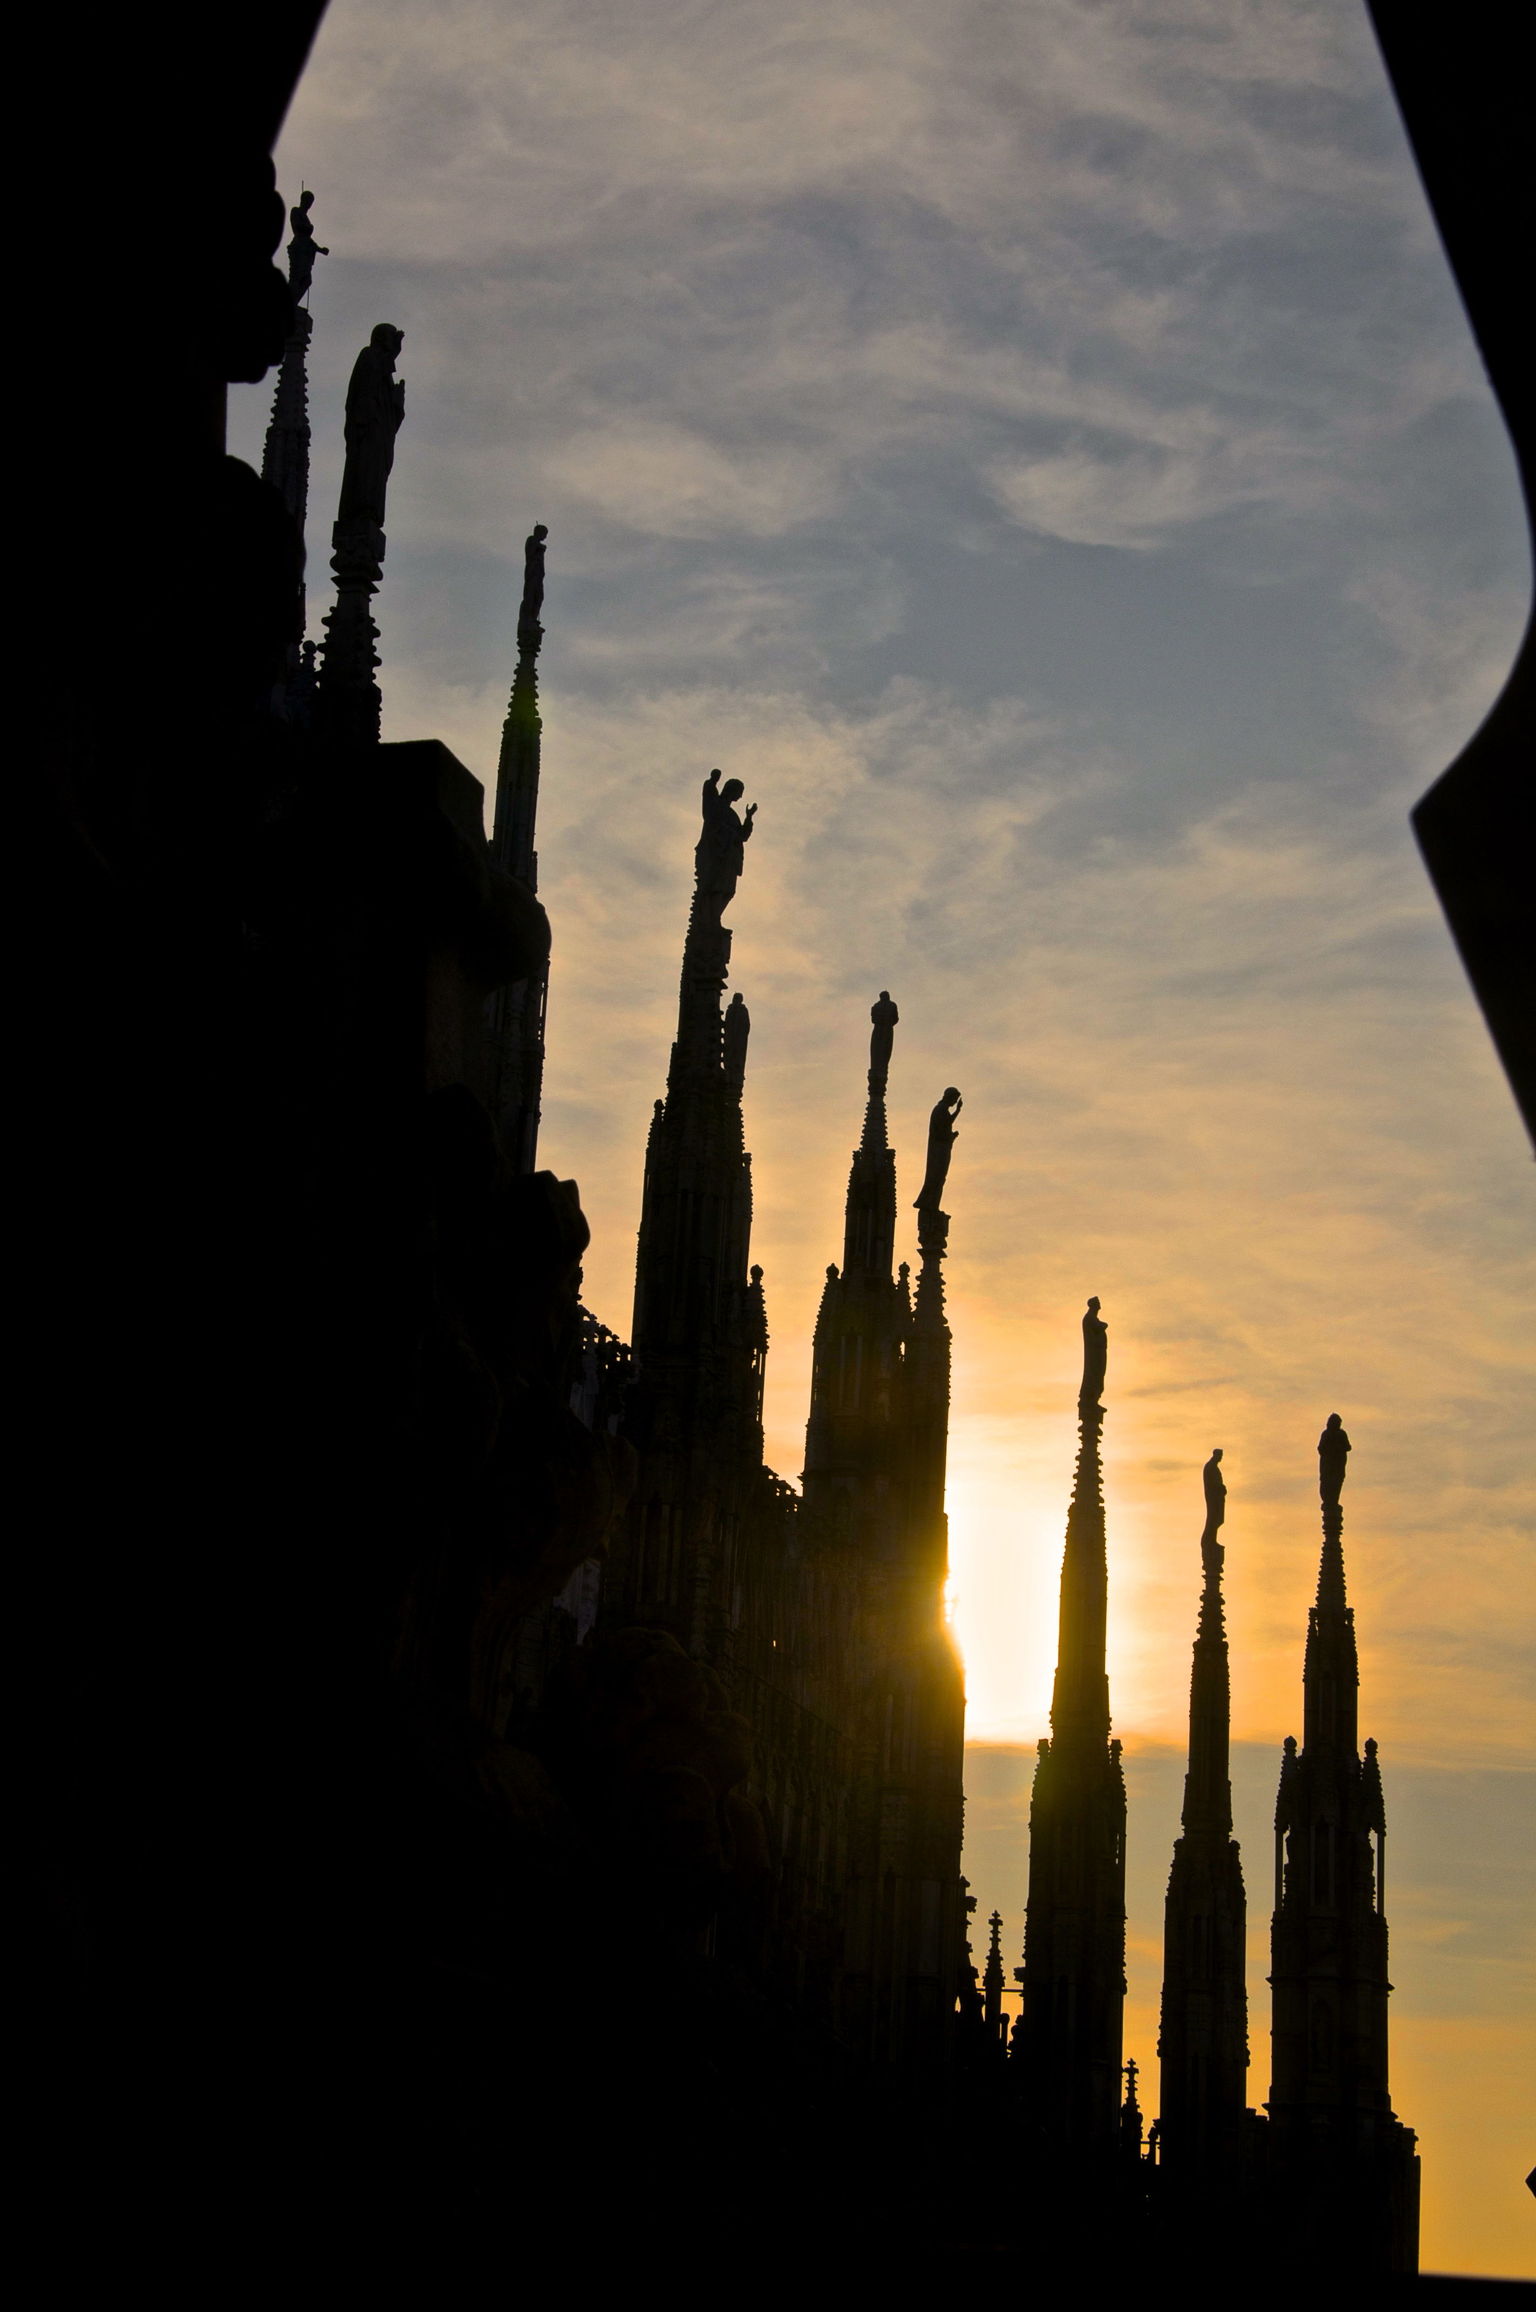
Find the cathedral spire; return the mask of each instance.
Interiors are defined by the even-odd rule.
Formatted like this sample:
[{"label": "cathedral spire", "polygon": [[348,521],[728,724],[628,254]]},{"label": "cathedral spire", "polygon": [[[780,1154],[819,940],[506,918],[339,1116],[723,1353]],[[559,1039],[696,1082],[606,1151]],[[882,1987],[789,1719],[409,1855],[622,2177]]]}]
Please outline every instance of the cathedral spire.
[{"label": "cathedral spire", "polygon": [[1202,1586],[1191,1676],[1189,1749],[1180,1838],[1175,1843],[1165,1908],[1164,1971],[1159,2052],[1161,2063],[1160,2151],[1168,2184],[1187,2208],[1205,2194],[1214,2206],[1229,2198],[1239,2159],[1248,2063],[1245,1973],[1246,1906],[1238,1846],[1231,1836],[1229,1665],[1221,1596],[1224,1551],[1218,1538],[1227,1507],[1221,1448],[1214,1448],[1202,1471],[1205,1514],[1201,1536]]},{"label": "cathedral spire", "polygon": [[[523,588],[518,616],[516,663],[499,754],[491,851],[496,864],[534,890],[537,886],[536,819],[540,781],[542,722],[538,701],[537,664],[544,633],[541,617],[544,594],[546,525],[537,522],[525,542]],[[543,1070],[548,981],[547,961],[535,977],[497,990],[491,999],[493,1046],[497,1069],[495,1113],[502,1142],[520,1172],[536,1170]]]},{"label": "cathedral spire", "polygon": [[1066,1531],[1060,1592],[1058,1657],[1051,1711],[1053,1740],[1101,1745],[1108,1737],[1110,1721],[1106,1664],[1107,1557],[1100,1443],[1104,1416],[1102,1400],[1107,1360],[1107,1328],[1099,1315],[1100,1301],[1092,1297],[1083,1316],[1083,1372],[1078,1399],[1079,1448]]},{"label": "cathedral spire", "polygon": [[[316,256],[330,253],[316,243],[310,213],[315,195],[306,189],[290,213],[292,235],[287,252],[292,318],[278,373],[271,412],[263,446],[261,478],[278,492],[302,543],[307,517],[311,432],[308,407],[307,357],[313,322],[306,303]],[[296,590],[293,627],[288,641],[286,687],[291,699],[298,690],[307,610],[302,564]]]},{"label": "cathedral spire", "polygon": [[1125,1973],[1125,1789],[1119,1742],[1111,1739],[1105,1651],[1107,1560],[1100,1452],[1107,1335],[1094,1297],[1083,1318],[1084,1371],[1078,1395],[1079,1449],[1063,1559],[1059,1650],[1052,1710],[1052,1737],[1040,1744],[1031,1800],[1029,1881],[1023,1970],[1024,2005],[1015,2043],[1031,2125],[1077,2171],[1112,2152],[1119,2128]]},{"label": "cathedral spire", "polygon": [[[749,1019],[739,996],[722,1009],[732,936],[721,920],[739,882],[756,806],[739,817],[733,806],[742,793],[741,783],[714,770],[702,786],[702,829],[695,850],[695,884],[684,945],[677,1030],[671,1051],[665,1100],[657,1104],[648,1148],[636,1281],[634,1347],[640,1360],[664,1354],[680,1373],[747,1339],[743,1310],[747,1293],[751,1208],[750,1160],[745,1151],[741,1108]],[[743,1393],[750,1399],[755,1386],[743,1371]]]},{"label": "cathedral spire", "polygon": [[1343,1514],[1341,1496],[1351,1444],[1337,1413],[1332,1413],[1318,1441],[1319,1479],[1323,1534],[1315,1604],[1309,1616],[1304,1671],[1305,1700],[1303,1750],[1316,1755],[1324,1747],[1354,1754],[1358,1751],[1358,1659],[1353,1610],[1347,1605],[1342,1538]]},{"label": "cathedral spire", "polygon": [[851,1536],[880,1492],[892,1447],[902,1360],[912,1323],[905,1274],[899,1283],[893,1276],[896,1211],[895,1157],[888,1140],[886,1097],[899,1007],[883,989],[872,1007],[866,1099],[860,1144],[852,1152],[847,1185],[842,1267],[829,1269],[814,1336],[812,1384],[806,1442],[806,1497],[828,1533],[835,1527]]},{"label": "cathedral spire", "polygon": [[1184,1829],[1228,1838],[1232,1828],[1230,1773],[1230,1676],[1221,1587],[1224,1551],[1218,1536],[1225,1517],[1226,1488],[1221,1469],[1222,1448],[1214,1448],[1202,1472],[1206,1512],[1201,1538],[1202,1587],[1191,1677],[1189,1752],[1182,1815]]},{"label": "cathedral spire", "polygon": [[1384,1911],[1384,1804],[1375,1743],[1358,1748],[1358,1659],[1353,1609],[1347,1604],[1342,1541],[1342,1491],[1351,1444],[1338,1414],[1330,1415],[1318,1443],[1323,1538],[1316,1597],[1306,1630],[1303,1744],[1286,1741],[1276,1813],[1276,1906],[1272,1923],[1273,2077],[1269,2105],[1278,2202],[1296,2213],[1289,2247],[1307,2270],[1410,2273],[1417,2268],[1418,2165],[1413,2134],[1394,2117],[1388,2089],[1387,1926]]},{"label": "cathedral spire", "polygon": [[737,891],[756,806],[737,814],[741,783],[714,770],[703,784],[693,892],[684,944],[678,1015],[664,1098],[656,1103],[647,1147],[636,1268],[633,1339],[636,1384],[631,1433],[642,1451],[645,1493],[635,1501],[631,1540],[664,1531],[667,1576],[645,1613],[729,1681],[741,1622],[742,1557],[762,1483],[762,1407],[768,1335],[760,1269],[749,1266],[753,1186],[741,1115],[749,1023],[742,1000],[721,1005],[732,943],[721,917]]},{"label": "cathedral spire", "polygon": [[1006,2021],[1003,2003],[1005,1988],[1005,1971],[1001,1943],[1002,1917],[995,1909],[989,1920],[989,1946],[983,1974],[984,2021],[989,2037],[1002,2042],[1006,2037]]}]

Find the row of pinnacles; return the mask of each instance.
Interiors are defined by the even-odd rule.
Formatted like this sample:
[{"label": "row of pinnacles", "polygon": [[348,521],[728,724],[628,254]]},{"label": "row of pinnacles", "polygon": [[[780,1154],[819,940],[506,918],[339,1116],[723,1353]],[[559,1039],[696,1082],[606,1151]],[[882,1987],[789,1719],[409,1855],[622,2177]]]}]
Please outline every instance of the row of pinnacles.
[{"label": "row of pinnacles", "polygon": [[[577,1304],[584,1229],[573,1185],[536,1170],[549,949],[535,895],[545,528],[528,537],[516,661],[487,844],[478,785],[440,746],[382,747],[372,598],[383,574],[387,486],[403,411],[399,329],[381,323],[355,365],[347,396],[345,473],[332,541],[337,594],[320,654],[305,640],[301,586],[279,711],[343,759],[373,754],[449,824],[466,930],[428,956],[419,1023],[435,1117],[439,1327],[422,1352],[426,1373],[483,1369],[499,1428],[470,1483],[444,1447],[439,1549],[406,1584],[396,1662],[493,1744],[545,1776],[638,1965],[668,1978],[702,1963],[744,2037],[765,2011],[828,2078],[847,2062],[921,2100],[929,2130],[955,2124],[1006,2075],[1005,2140],[1026,2147],[1040,2211],[1112,2209],[1143,2238],[1199,2209],[1213,2255],[1280,2208],[1292,2252],[1385,2272],[1416,2268],[1417,2158],[1387,2096],[1384,1816],[1374,1743],[1358,1753],[1356,1639],[1344,1589],[1340,1494],[1349,1444],[1335,1415],[1321,1440],[1324,1553],[1307,1639],[1304,1743],[1287,1743],[1276,1821],[1274,2077],[1265,2120],[1249,2109],[1244,1887],[1232,1825],[1220,1452],[1209,1461],[1183,1824],[1168,1885],[1159,2117],[1145,2151],[1134,2076],[1123,2100],[1126,1793],[1106,1674],[1107,1558],[1101,1456],[1107,1330],[1089,1302],[1050,1727],[1034,1776],[1021,2010],[1009,2042],[999,1915],[981,1980],[969,1963],[962,1856],[964,1693],[944,1608],[950,1339],[941,1274],[951,1224],[942,1204],[961,1096],[948,1086],[933,1108],[917,1217],[917,1274],[897,1258],[897,1187],[885,1108],[898,1012],[887,990],[874,1003],[863,1127],[850,1164],[842,1261],[828,1268],[816,1329],[802,1493],[764,1466],[762,1414],[768,1335],[761,1269],[751,1264],[752,1181],[741,1112],[751,1022],[740,992],[728,1000],[731,905],[755,827],[738,781],[705,780],[674,1040],[647,1145],[631,1335],[627,1344]],[[316,254],[307,193],[291,218],[295,320],[278,381],[263,470],[301,527],[308,495],[307,292]],[[517,1546],[483,1545],[499,1514]]]},{"label": "row of pinnacles", "polygon": [[1062,1564],[1058,1658],[1049,1739],[1041,1741],[1033,1788],[1021,2010],[1009,2036],[1000,1914],[993,1913],[982,2000],[991,2046],[1006,2065],[1038,2168],[1062,2207],[1143,2209],[1155,2228],[1178,2239],[1185,2269],[1214,2271],[1276,2222],[1275,2261],[1325,2282],[1418,2270],[1419,2176],[1414,2133],[1394,2117],[1388,2083],[1385,1810],[1375,1741],[1358,1742],[1358,1652],[1344,1578],[1341,1494],[1351,1442],[1333,1413],[1317,1445],[1324,1542],[1305,1643],[1303,1745],[1286,1738],[1275,1814],[1271,2088],[1262,2116],[1250,2106],[1245,1893],[1230,1784],[1230,1677],[1221,1585],[1227,1492],[1219,1447],[1203,1468],[1202,1583],[1191,1673],[1187,1775],[1166,1899],[1160,2032],[1161,2112],[1144,2141],[1135,2063],[1124,2064],[1126,1795],[1119,1742],[1111,1737],[1105,1646],[1107,1564],[1100,1450],[1107,1340],[1097,1298],[1085,1311],[1079,1454]]}]

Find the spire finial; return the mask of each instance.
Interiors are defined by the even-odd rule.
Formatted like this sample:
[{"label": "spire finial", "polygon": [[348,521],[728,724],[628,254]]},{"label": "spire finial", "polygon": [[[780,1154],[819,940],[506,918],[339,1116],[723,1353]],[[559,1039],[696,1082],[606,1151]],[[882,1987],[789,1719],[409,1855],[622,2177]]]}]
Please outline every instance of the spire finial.
[{"label": "spire finial", "polygon": [[1320,1496],[1325,1508],[1340,1505],[1340,1495],[1346,1472],[1347,1458],[1352,1448],[1350,1438],[1343,1428],[1340,1415],[1336,1412],[1330,1414],[1318,1442]]},{"label": "spire finial", "polygon": [[1083,1373],[1079,1396],[1079,1418],[1086,1421],[1102,1416],[1102,1401],[1107,1365],[1107,1326],[1098,1313],[1102,1304],[1097,1296],[1090,1296],[1082,1321],[1083,1345]]},{"label": "spire finial", "polygon": [[871,1028],[866,1107],[860,1145],[862,1151],[885,1151],[889,1145],[886,1109],[886,1099],[895,1028],[899,1020],[899,1011],[888,990],[882,989],[870,1012]]},{"label": "spire finial", "polygon": [[1351,1442],[1338,1413],[1330,1414],[1318,1441],[1320,1499],[1322,1507],[1323,1540],[1317,1595],[1318,1609],[1341,1614],[1347,1609],[1342,1542],[1342,1511],[1341,1494]]},{"label": "spire finial", "polygon": [[1053,1731],[1083,1736],[1096,1745],[1108,1738],[1109,1714],[1106,1663],[1107,1563],[1100,1439],[1104,1415],[1102,1401],[1107,1365],[1107,1330],[1097,1296],[1092,1296],[1082,1317],[1083,1368],[1078,1397],[1079,1446],[1069,1509],[1062,1572],[1058,1658],[1052,1705]]}]

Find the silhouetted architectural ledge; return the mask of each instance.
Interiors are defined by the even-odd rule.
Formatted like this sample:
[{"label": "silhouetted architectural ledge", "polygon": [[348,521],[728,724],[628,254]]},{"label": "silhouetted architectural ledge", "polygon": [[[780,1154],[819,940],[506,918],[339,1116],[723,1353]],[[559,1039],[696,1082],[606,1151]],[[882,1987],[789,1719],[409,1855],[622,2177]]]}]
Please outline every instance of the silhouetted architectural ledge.
[{"label": "silhouetted architectural ledge", "polygon": [[549,918],[532,891],[493,862],[483,827],[484,791],[480,783],[439,740],[382,743],[370,761],[367,835],[361,848],[381,880],[377,898],[399,908],[402,931],[409,925],[428,953],[424,1022],[429,1083],[469,1082],[480,1097],[489,1098],[491,1056],[485,1049],[483,1010],[488,991],[542,972],[549,960]]}]

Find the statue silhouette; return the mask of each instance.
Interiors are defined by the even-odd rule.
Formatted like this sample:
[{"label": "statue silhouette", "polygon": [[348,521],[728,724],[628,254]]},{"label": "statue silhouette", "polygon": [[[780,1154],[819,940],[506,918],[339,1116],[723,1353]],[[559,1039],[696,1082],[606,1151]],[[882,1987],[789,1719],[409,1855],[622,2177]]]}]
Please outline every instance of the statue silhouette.
[{"label": "statue silhouette", "polygon": [[733,778],[720,787],[721,771],[712,769],[701,792],[702,826],[695,853],[698,896],[718,919],[734,895],[744,865],[744,848],[752,832],[757,805],[748,806],[742,819],[731,806],[744,792],[741,781]]},{"label": "statue silhouette", "polygon": [[899,1010],[887,991],[882,988],[878,1000],[871,1010],[872,1031],[870,1043],[869,1091],[872,1098],[884,1095],[887,1086],[889,1067],[893,1052],[894,1030],[899,1020]]},{"label": "statue silhouette", "polygon": [[313,191],[302,190],[298,204],[289,211],[292,237],[287,247],[289,287],[296,306],[310,291],[316,255],[330,253],[327,247],[317,244],[309,213],[315,198]]},{"label": "statue silhouette", "polygon": [[1101,1304],[1099,1298],[1093,1295],[1088,1301],[1082,1323],[1084,1347],[1084,1368],[1079,1400],[1080,1415],[1100,1410],[1107,1366],[1107,1326],[1098,1314]]},{"label": "statue silhouette", "polygon": [[1331,1413],[1318,1443],[1320,1496],[1325,1505],[1338,1505],[1346,1472],[1346,1465],[1351,1443],[1337,1413]]},{"label": "statue silhouette", "polygon": [[545,580],[545,544],[548,534],[547,526],[537,522],[525,542],[525,576],[519,616],[519,626],[538,622],[542,609]]},{"label": "statue silhouette", "polygon": [[957,1088],[947,1087],[931,1111],[928,1134],[925,1177],[913,1208],[920,1210],[937,1210],[940,1205],[957,1134],[953,1123],[964,1104]]},{"label": "statue silhouette", "polygon": [[338,513],[338,524],[365,523],[383,529],[387,486],[393,462],[396,435],[404,417],[404,385],[393,374],[403,341],[403,331],[389,324],[377,324],[354,365],[346,397],[344,470]]}]

